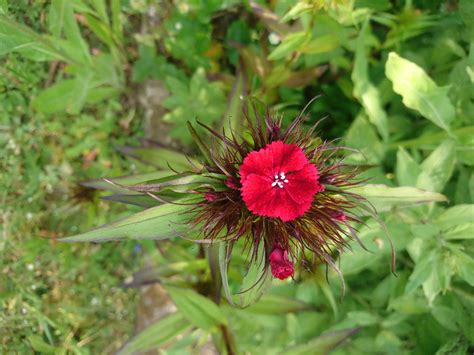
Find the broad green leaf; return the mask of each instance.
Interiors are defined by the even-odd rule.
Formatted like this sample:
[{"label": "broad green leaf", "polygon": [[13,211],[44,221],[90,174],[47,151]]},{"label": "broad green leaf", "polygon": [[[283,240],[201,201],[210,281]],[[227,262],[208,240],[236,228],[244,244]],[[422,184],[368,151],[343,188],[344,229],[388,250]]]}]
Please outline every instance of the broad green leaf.
[{"label": "broad green leaf", "polygon": [[260,300],[248,308],[247,310],[252,313],[273,315],[280,314],[284,314],[288,313],[305,311],[313,309],[312,305],[298,300],[276,295],[267,294],[263,296]]},{"label": "broad green leaf", "polygon": [[45,90],[40,93],[32,102],[34,108],[39,111],[47,114],[56,112],[65,111],[73,105],[75,100],[74,90],[78,85],[77,79],[69,79],[65,80],[62,80],[51,86]]},{"label": "broad green leaf", "polygon": [[439,278],[437,277],[436,272],[432,272],[429,276],[427,280],[422,284],[423,291],[428,302],[428,305],[431,307],[434,301],[439,294],[442,290]]},{"label": "broad green leaf", "polygon": [[469,255],[461,251],[460,248],[451,248],[454,256],[456,272],[459,276],[467,282],[470,286],[474,286],[474,259]]},{"label": "broad green leaf", "polygon": [[[457,140],[461,141],[467,139],[471,139],[474,135],[474,126],[468,126],[453,130],[448,136],[448,133],[443,131],[432,133],[424,134],[417,138],[405,141],[399,142],[394,143],[389,145],[389,149],[398,149],[399,147],[424,149],[433,150],[438,147],[440,142],[444,141],[452,136],[456,137]],[[464,149],[463,147],[460,148]]]},{"label": "broad green leaf", "polygon": [[59,239],[64,242],[102,242],[114,240],[132,240],[151,239],[155,240],[172,238],[183,233],[188,233],[190,228],[188,223],[191,216],[188,212],[190,207],[186,205],[169,205],[160,205],[132,215],[122,220],[107,224],[85,233]]},{"label": "broad green leaf", "polygon": [[392,309],[404,315],[414,315],[427,313],[430,309],[427,303],[426,299],[422,294],[414,293],[409,294],[405,293],[399,297],[390,300],[389,305],[389,309]]},{"label": "broad green leaf", "polygon": [[[211,82],[207,80],[206,73],[203,68],[198,68],[188,82],[183,81],[175,77],[170,76],[166,78],[166,83],[171,95],[162,102],[163,107],[171,111],[162,117],[164,120],[173,124],[173,128],[170,132],[172,136],[180,140],[184,143],[192,143],[192,138],[190,134],[187,130],[183,130],[183,126],[189,121],[197,119],[207,125],[211,126],[220,120],[225,110],[226,100],[223,88],[222,83],[218,81]],[[198,133],[202,134],[205,130],[197,127]]]},{"label": "broad green leaf", "polygon": [[429,77],[423,69],[410,61],[401,57],[396,52],[390,52],[385,69],[386,75],[392,82],[394,91],[398,94],[402,96],[404,104],[408,107],[418,111],[421,115],[430,120],[438,126],[449,132],[451,123],[455,117],[455,109],[448,97],[449,87],[438,87],[434,81]]},{"label": "broad green leaf", "polygon": [[[468,340],[461,335],[460,335],[453,338],[455,339],[450,340],[437,351],[435,355],[464,355],[468,353],[468,350],[470,345]],[[465,0],[468,1],[470,0]]]},{"label": "broad green leaf", "polygon": [[129,341],[118,351],[117,355],[125,355],[141,353],[150,350],[155,349],[161,345],[171,340],[180,334],[184,333],[191,328],[190,322],[183,316],[181,312],[176,312],[165,317],[154,323],[146,328],[140,333],[134,337]]},{"label": "broad green leaf", "polygon": [[45,342],[40,336],[36,335],[30,335],[32,336],[28,336],[28,340],[34,350],[42,354],[56,354],[60,349]]},{"label": "broad green leaf", "polygon": [[269,60],[278,60],[284,58],[290,54],[297,50],[310,40],[308,33],[303,31],[304,32],[299,32],[290,34],[284,38],[280,44],[272,51],[268,57]]},{"label": "broad green leaf", "polygon": [[474,220],[474,204],[465,204],[463,205],[459,205],[449,208],[436,219],[436,223],[443,229],[448,229],[464,223],[471,222]]},{"label": "broad green leaf", "polygon": [[474,239],[474,204],[466,204],[464,205],[458,205],[448,209],[435,220],[435,223],[442,229],[444,238],[448,240],[451,239]]},{"label": "broad green leaf", "polygon": [[431,191],[441,192],[453,173],[455,161],[455,143],[449,140],[444,142],[425,159],[421,165],[421,172],[418,177],[416,185],[419,188]]},{"label": "broad green leaf", "polygon": [[227,324],[227,320],[224,314],[218,305],[217,305],[209,299],[199,294],[194,290],[168,286],[164,287],[169,294],[182,314],[194,325],[205,330],[211,330],[218,326]]},{"label": "broad green leaf", "polygon": [[443,235],[444,239],[449,240],[474,239],[474,220],[469,221],[471,222],[467,222],[463,224],[458,225],[444,231]]},{"label": "broad green leaf", "polygon": [[359,114],[353,122],[346,135],[345,142],[347,146],[357,149],[360,153],[353,153],[348,156],[348,161],[360,164],[379,164],[383,158],[385,153],[385,149],[378,136],[373,126],[369,123],[365,114]]},{"label": "broad green leaf", "polygon": [[[380,265],[380,267],[385,267],[386,270],[390,270],[391,254],[391,247],[390,243],[384,236],[385,232],[379,223],[372,221],[365,226],[360,228],[358,235],[360,241],[367,250],[364,250],[358,241],[354,241],[350,242],[350,246],[351,250],[341,255],[339,259],[340,268],[344,275],[355,275],[363,270],[372,268],[376,265]],[[389,231],[393,246],[397,252],[404,250],[412,239],[409,226],[406,224],[390,222],[385,226]]]},{"label": "broad green leaf", "polygon": [[356,47],[354,68],[352,74],[352,80],[354,83],[354,87],[353,94],[361,103],[371,123],[375,125],[384,141],[388,141],[388,121],[386,113],[383,108],[378,89],[371,83],[368,72],[369,72],[369,67],[367,57],[367,34],[369,30],[368,20],[366,20],[360,32],[356,42]]},{"label": "broad green leaf", "polygon": [[342,344],[348,339],[350,338],[360,330],[360,328],[349,328],[351,329],[346,329],[330,332],[325,333],[314,339],[305,344],[293,346],[281,352],[280,355],[320,355],[327,354]]},{"label": "broad green leaf", "polygon": [[44,113],[53,113],[63,111],[73,114],[79,113],[86,102],[91,88],[92,73],[88,71],[84,71],[73,79],[61,80],[40,93],[32,102],[33,107],[37,110]]},{"label": "broad green leaf", "polygon": [[389,187],[385,185],[373,184],[368,184],[361,186],[348,189],[348,191],[358,194],[366,198],[375,208],[379,212],[389,211],[394,207],[405,207],[407,206],[433,202],[446,202],[447,198],[440,193],[427,191],[418,188],[410,187]]},{"label": "broad green leaf", "polygon": [[397,159],[395,172],[398,183],[402,186],[415,186],[419,175],[421,173],[421,169],[419,165],[409,154],[403,147],[399,147],[397,154]]}]

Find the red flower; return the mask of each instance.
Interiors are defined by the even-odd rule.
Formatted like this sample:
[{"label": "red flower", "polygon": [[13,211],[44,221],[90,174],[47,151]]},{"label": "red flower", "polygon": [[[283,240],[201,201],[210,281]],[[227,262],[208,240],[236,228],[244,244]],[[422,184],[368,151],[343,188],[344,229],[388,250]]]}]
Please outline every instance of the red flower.
[{"label": "red flower", "polygon": [[324,186],[319,183],[318,169],[307,158],[302,149],[293,144],[287,144],[280,141],[274,141],[258,151],[253,151],[246,156],[240,168],[241,194],[246,205],[251,212],[260,216],[275,218],[280,218],[283,222],[291,221],[303,215],[311,206],[314,194],[324,190]]},{"label": "red flower", "polygon": [[288,258],[288,251],[284,250],[279,247],[275,247],[271,253],[269,258],[271,269],[272,275],[276,278],[283,280],[294,275],[294,265]]}]

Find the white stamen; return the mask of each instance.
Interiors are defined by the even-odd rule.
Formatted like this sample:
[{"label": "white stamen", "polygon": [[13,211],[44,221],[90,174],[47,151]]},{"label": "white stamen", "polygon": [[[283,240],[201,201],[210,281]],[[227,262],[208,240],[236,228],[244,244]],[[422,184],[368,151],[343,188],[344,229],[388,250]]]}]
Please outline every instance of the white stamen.
[{"label": "white stamen", "polygon": [[284,188],[284,184],[289,182],[287,178],[286,180],[286,176],[284,172],[282,172],[278,174],[275,174],[274,179],[271,186],[273,187],[277,186],[280,188]]}]

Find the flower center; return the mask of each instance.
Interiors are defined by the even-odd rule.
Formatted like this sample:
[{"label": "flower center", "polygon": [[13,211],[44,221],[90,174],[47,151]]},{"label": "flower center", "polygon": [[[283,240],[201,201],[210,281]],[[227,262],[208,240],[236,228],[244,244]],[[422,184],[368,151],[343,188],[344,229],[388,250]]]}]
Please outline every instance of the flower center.
[{"label": "flower center", "polygon": [[288,183],[288,179],[286,179],[285,173],[281,172],[280,174],[275,174],[273,182],[271,186],[274,187],[278,186],[279,188],[283,188],[285,183]]}]

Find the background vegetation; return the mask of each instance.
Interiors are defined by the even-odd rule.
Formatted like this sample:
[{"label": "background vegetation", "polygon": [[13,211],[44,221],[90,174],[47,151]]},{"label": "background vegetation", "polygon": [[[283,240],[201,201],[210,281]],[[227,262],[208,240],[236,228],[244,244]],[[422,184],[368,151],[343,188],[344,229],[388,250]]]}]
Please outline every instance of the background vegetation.
[{"label": "background vegetation", "polygon": [[[121,350],[125,353],[159,347],[167,354],[181,354],[206,345],[211,334],[218,349],[257,354],[311,354],[333,350],[337,354],[377,353],[464,354],[473,351],[474,222],[474,3],[470,0],[335,0],[250,2],[226,1],[79,0],[17,1],[0,0],[0,155],[1,198],[0,275],[0,351],[7,353],[107,353],[117,350],[133,333],[138,292],[118,285],[144,266],[149,266],[131,280],[137,285],[165,277],[180,285],[192,285],[197,292],[170,287],[166,289],[179,311],[161,320]],[[303,272],[292,282],[274,282],[260,302],[246,310],[206,303],[202,296],[211,278],[202,249],[183,241],[161,242],[159,251],[152,241],[98,244],[61,244],[54,240],[136,212],[138,207],[124,207],[99,199],[94,191],[77,183],[100,177],[168,169],[167,161],[187,165],[179,150],[192,156],[198,152],[185,128],[187,121],[195,118],[217,126],[238,126],[241,96],[253,95],[283,113],[287,123],[315,96],[323,95],[309,107],[309,125],[327,115],[319,130],[324,139],[343,138],[344,144],[361,152],[350,157],[353,164],[370,165],[367,175],[373,183],[413,187],[445,194],[447,202],[405,208],[399,201],[412,197],[415,202],[423,201],[423,196],[382,197],[377,204],[398,252],[397,277],[390,273],[390,249],[377,223],[370,221],[359,229],[361,237],[372,253],[361,250],[357,245],[339,259],[348,287],[342,303],[337,277],[330,272],[328,285],[323,264],[311,273]],[[241,271],[236,260],[228,275],[235,292]]]}]

